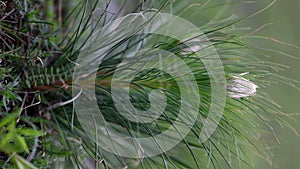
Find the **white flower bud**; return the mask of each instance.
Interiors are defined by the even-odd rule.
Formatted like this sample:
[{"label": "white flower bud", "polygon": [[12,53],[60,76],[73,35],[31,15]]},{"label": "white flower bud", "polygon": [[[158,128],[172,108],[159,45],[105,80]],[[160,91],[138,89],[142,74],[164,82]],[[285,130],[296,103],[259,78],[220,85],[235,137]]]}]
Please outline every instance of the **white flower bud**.
[{"label": "white flower bud", "polygon": [[242,74],[241,74],[237,76],[232,76],[230,80],[228,82],[230,83],[227,85],[227,89],[228,91],[229,97],[236,99],[249,97],[250,96],[254,96],[256,93],[258,86],[249,80],[245,78],[241,77],[244,75],[249,73],[247,72]]},{"label": "white flower bud", "polygon": [[182,49],[183,52],[179,53],[182,55],[189,55],[200,50],[201,48],[201,46],[199,45],[201,41],[199,40],[201,39],[195,38],[192,39],[186,39],[180,42],[183,43],[186,45],[187,45],[187,47]]}]

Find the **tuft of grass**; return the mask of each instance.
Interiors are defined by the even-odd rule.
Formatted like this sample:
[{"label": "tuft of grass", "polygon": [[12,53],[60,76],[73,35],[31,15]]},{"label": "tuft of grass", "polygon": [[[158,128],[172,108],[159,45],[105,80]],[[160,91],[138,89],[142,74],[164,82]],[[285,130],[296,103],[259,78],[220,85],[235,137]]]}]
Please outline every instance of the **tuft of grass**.
[{"label": "tuft of grass", "polygon": [[[190,126],[192,131],[173,149],[162,154],[153,157],[137,159],[126,158],[106,151],[89,137],[80,122],[72,104],[76,98],[72,97],[73,73],[77,65],[76,60],[80,54],[85,52],[88,58],[94,51],[85,50],[87,45],[91,44],[90,40],[100,28],[117,18],[127,14],[151,11],[171,13],[180,16],[196,16],[203,11],[208,11],[205,20],[211,15],[210,11],[236,2],[217,3],[208,1],[201,3],[191,0],[184,1],[146,0],[125,1],[119,2],[111,0],[107,1],[96,0],[88,1],[65,1],[59,0],[54,3],[35,1],[0,1],[0,69],[0,86],[1,92],[0,119],[0,164],[5,168],[149,168],[236,168],[255,167],[251,161],[251,156],[256,155],[268,160],[271,158],[266,145],[260,137],[264,132],[257,126],[263,122],[274,133],[272,126],[267,120],[274,117],[279,124],[294,128],[286,122],[279,106],[270,99],[266,93],[259,89],[255,96],[243,98],[232,98],[227,94],[225,110],[215,133],[204,143],[199,142],[199,134],[203,127],[203,120],[207,118],[211,101],[211,85],[210,78],[204,64],[195,58],[194,52],[186,53],[184,44],[169,37],[133,35],[107,51],[102,62],[98,68],[95,82],[97,103],[106,121],[120,133],[138,137],[156,135],[168,129],[176,119],[180,106],[182,92],[174,78],[167,73],[156,69],[144,70],[138,73],[130,85],[130,100],[134,107],[140,110],[145,110],[150,107],[149,94],[153,89],[163,89],[167,99],[166,109],[158,119],[152,123],[137,124],[123,117],[114,105],[111,89],[111,82],[119,64],[125,59],[128,53],[139,50],[144,46],[150,46],[155,49],[160,49],[176,54],[191,69],[199,90],[201,104],[198,112],[199,116],[194,126]],[[282,82],[295,87],[298,82],[278,76],[276,72],[286,69],[284,65],[262,61],[266,51],[271,51],[288,55],[279,51],[259,48],[247,42],[247,37],[236,33],[232,26],[256,15],[272,5],[274,1],[265,8],[245,18],[226,18],[218,21],[220,14],[213,16],[211,22],[207,22],[200,27],[216,49],[223,64],[227,82],[229,84],[233,76],[248,72],[244,77],[262,88],[273,83]],[[137,60],[130,60],[122,67],[122,71],[130,70]],[[145,53],[144,58],[150,58],[151,54]],[[87,80],[85,87],[92,82]],[[181,67],[175,62],[173,66]],[[275,132],[273,137],[278,140]],[[102,44],[109,43],[103,40]],[[97,45],[93,48],[99,50]],[[98,61],[93,59],[91,63]],[[122,83],[118,87],[123,88]],[[194,39],[199,37],[189,37]]]}]

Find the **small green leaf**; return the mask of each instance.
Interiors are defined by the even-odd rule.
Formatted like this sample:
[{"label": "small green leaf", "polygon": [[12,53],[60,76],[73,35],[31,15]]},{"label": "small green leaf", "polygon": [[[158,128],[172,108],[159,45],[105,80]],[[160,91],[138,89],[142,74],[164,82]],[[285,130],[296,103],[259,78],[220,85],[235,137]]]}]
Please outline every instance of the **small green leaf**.
[{"label": "small green leaf", "polygon": [[39,169],[31,163],[26,160],[22,157],[18,155],[14,155],[13,159],[18,168],[19,169]]},{"label": "small green leaf", "polygon": [[18,146],[11,144],[7,143],[9,144],[4,145],[6,146],[0,147],[1,151],[5,152],[7,154],[11,154],[20,152],[23,152],[23,150],[21,151],[21,148]]},{"label": "small green leaf", "polygon": [[10,99],[15,100],[17,99],[16,95],[12,92],[8,91],[5,91],[4,94],[5,97]]},{"label": "small green leaf", "polygon": [[0,121],[0,128],[1,128],[10,123],[13,121],[14,121],[15,117],[11,115],[10,115],[6,117]]},{"label": "small green leaf", "polygon": [[2,148],[6,146],[8,144],[9,144],[10,141],[14,138],[15,134],[15,123],[13,120],[12,122],[7,128],[8,132],[9,131],[4,137],[4,138],[1,139],[0,148]]},{"label": "small green leaf", "polygon": [[28,129],[18,129],[18,131],[17,131],[20,135],[29,136],[36,137],[45,135],[44,134],[44,132],[38,130]]},{"label": "small green leaf", "polygon": [[16,124],[15,120],[12,120],[10,124],[9,124],[7,128],[10,133],[15,133],[16,128]]},{"label": "small green leaf", "polygon": [[18,169],[25,169],[25,168],[22,163],[18,158],[13,158],[13,160],[17,168]]},{"label": "small green leaf", "polygon": [[18,135],[17,135],[15,139],[16,144],[22,148],[26,153],[29,153],[29,150],[26,142],[24,138]]},{"label": "small green leaf", "polygon": [[0,121],[0,128],[1,128],[7,125],[8,124],[15,124],[15,120],[18,116],[21,110],[20,108],[19,108],[14,111],[14,112],[7,115],[2,119]]}]

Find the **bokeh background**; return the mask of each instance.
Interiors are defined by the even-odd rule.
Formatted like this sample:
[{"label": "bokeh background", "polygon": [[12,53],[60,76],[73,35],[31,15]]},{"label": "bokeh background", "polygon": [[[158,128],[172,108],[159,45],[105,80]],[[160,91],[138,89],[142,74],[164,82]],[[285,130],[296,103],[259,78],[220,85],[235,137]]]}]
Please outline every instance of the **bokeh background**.
[{"label": "bokeh background", "polygon": [[[253,35],[261,38],[246,38],[255,45],[262,48],[278,50],[283,53],[269,52],[264,60],[273,62],[285,65],[289,67],[285,71],[277,73],[283,76],[295,80],[300,81],[300,0],[277,0],[274,4],[262,12],[235,25],[235,29],[240,30],[240,35],[246,34],[258,29]],[[296,84],[295,88],[281,83],[277,84],[273,84],[265,88],[260,88],[260,90],[265,90],[270,96],[274,100],[281,106],[281,111],[285,114],[289,116],[289,123],[294,127],[295,131],[289,128],[280,125],[271,119],[270,122],[280,142],[278,143],[274,137],[270,132],[263,135],[263,139],[268,143],[270,151],[273,154],[272,161],[267,161],[253,155],[253,162],[258,169],[300,169],[300,136],[297,136],[296,132],[300,133],[300,105],[300,90],[296,88],[300,88],[300,83]],[[205,24],[211,19],[215,20],[227,18],[234,16],[239,18],[248,16],[263,9],[275,1],[271,0],[256,0],[252,1],[242,0],[225,0],[221,2],[220,0],[211,0],[210,4],[227,4],[220,7],[212,8],[208,11],[202,11],[206,19],[202,19],[199,15],[194,18],[185,18],[195,23]],[[204,0],[194,0],[196,4]],[[271,130],[265,128],[266,132]],[[284,53],[291,56],[290,57],[283,54]]]},{"label": "bokeh background", "polygon": [[[273,6],[256,16],[241,24],[245,26],[249,26],[254,29],[266,24],[270,25],[255,34],[258,35],[262,35],[269,38],[269,40],[253,40],[255,44],[270,48],[279,50],[296,57],[297,59],[290,58],[279,54],[271,54],[269,60],[290,66],[285,71],[280,73],[281,75],[300,81],[300,50],[297,48],[290,45],[285,45],[282,43],[274,42],[277,40],[270,40],[273,38],[300,47],[300,0],[278,0]],[[270,144],[270,150],[273,154],[273,160],[271,166],[265,161],[254,158],[258,169],[272,169],[276,168],[281,169],[300,169],[300,138],[291,130],[285,127],[282,127],[274,123],[274,129],[280,139],[280,144],[278,144],[274,141],[274,137],[270,135],[265,135],[264,137]],[[295,119],[289,121],[299,133],[300,131],[300,116],[295,114],[300,113],[300,92],[294,88],[280,83],[282,84],[274,84],[265,89],[275,101],[281,105],[284,113],[288,114]],[[264,7],[265,5],[271,1],[261,0],[263,1],[257,1],[252,4],[240,4],[236,6],[231,6],[234,12],[238,12],[239,15],[245,15],[252,10],[258,10]]]}]

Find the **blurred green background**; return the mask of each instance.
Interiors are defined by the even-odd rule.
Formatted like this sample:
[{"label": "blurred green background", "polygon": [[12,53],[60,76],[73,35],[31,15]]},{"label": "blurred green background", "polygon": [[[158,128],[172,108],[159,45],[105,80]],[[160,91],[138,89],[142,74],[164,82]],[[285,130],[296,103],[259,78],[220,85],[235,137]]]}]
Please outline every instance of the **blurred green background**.
[{"label": "blurred green background", "polygon": [[[273,6],[257,16],[248,20],[241,25],[251,26],[252,30],[266,24],[271,24],[255,34],[280,40],[294,45],[300,47],[300,0],[278,0]],[[258,169],[267,169],[271,168],[286,169],[300,169],[300,139],[294,132],[287,128],[278,126],[275,122],[274,129],[280,139],[280,144],[275,143],[273,136],[269,135],[263,136],[270,144],[270,150],[273,154],[273,158],[271,167],[266,161],[256,159],[255,161]],[[294,115],[295,114],[300,113],[300,92],[296,90],[296,89],[281,83],[282,84],[274,84],[265,89],[275,101],[281,105],[283,112],[293,116],[294,120],[290,120],[291,123],[299,133],[300,131],[300,116]],[[276,49],[297,57],[297,59],[293,59],[279,54],[272,54],[269,59],[272,61],[283,64],[290,66],[286,71],[279,73],[287,77],[300,81],[300,54],[299,56],[300,49],[286,45],[281,44],[271,40],[254,40],[255,44],[274,49]],[[244,15],[248,13],[248,11],[259,10],[271,1],[261,0],[263,1],[257,1],[252,4],[246,4],[233,7],[237,11],[239,15]]]}]

